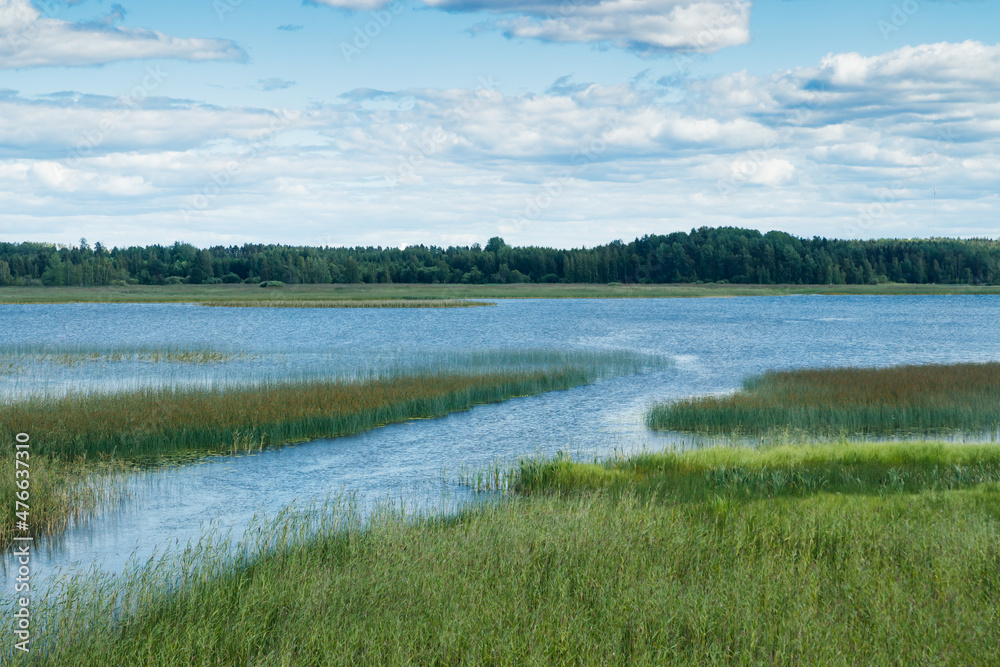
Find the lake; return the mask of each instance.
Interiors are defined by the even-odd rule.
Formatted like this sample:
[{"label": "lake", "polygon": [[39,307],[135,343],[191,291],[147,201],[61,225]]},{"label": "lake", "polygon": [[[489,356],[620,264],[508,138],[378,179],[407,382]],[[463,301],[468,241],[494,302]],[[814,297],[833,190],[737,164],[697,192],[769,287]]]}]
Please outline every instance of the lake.
[{"label": "lake", "polygon": [[[290,503],[305,505],[342,491],[356,493],[365,507],[386,498],[416,507],[450,510],[476,497],[456,482],[459,471],[561,449],[579,458],[684,445],[690,439],[647,431],[643,423],[644,409],[658,400],[736,389],[745,376],[776,368],[997,360],[1000,355],[1000,296],[885,297],[796,296],[713,299],[563,300],[504,300],[489,308],[387,309],[220,308],[178,304],[0,305],[0,345],[213,347],[238,354],[232,362],[192,366],[135,362],[119,364],[82,364],[53,371],[3,377],[2,397],[163,383],[190,384],[230,382],[256,378],[318,374],[346,376],[417,360],[435,353],[509,349],[620,350],[666,356],[673,363],[639,375],[603,380],[589,386],[483,406],[442,418],[392,425],[351,437],[317,441],[250,455],[209,457],[197,463],[134,475],[128,485],[133,498],[123,507],[38,544],[32,564],[36,581],[96,566],[119,572],[131,555],[141,561],[170,542],[182,543],[219,528],[240,532],[255,513],[271,515]],[[4,560],[7,584],[13,581],[10,555]]]}]

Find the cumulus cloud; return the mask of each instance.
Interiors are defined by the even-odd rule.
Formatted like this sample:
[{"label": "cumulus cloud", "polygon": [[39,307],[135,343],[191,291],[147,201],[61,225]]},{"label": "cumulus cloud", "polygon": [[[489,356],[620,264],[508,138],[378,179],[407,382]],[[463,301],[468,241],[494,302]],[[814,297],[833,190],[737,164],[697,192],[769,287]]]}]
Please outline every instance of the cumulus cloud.
[{"label": "cumulus cloud", "polygon": [[149,30],[115,26],[126,14],[119,5],[113,5],[111,13],[102,20],[89,23],[75,23],[44,16],[27,0],[0,0],[0,68],[23,68],[47,66],[76,66],[97,65],[124,60],[155,58],[165,58],[195,61],[229,60],[242,61],[246,59],[246,52],[229,40],[180,38]]},{"label": "cumulus cloud", "polygon": [[[153,97],[133,101],[75,94],[30,98],[0,90],[0,115],[12,121],[0,127],[0,234],[13,234],[27,220],[66,220],[66,229],[115,229],[115,216],[134,218],[147,239],[152,228],[199,242],[255,239],[286,242],[381,244],[441,242],[461,232],[482,239],[502,232],[512,242],[564,244],[567,237],[591,244],[616,237],[708,224],[775,227],[811,236],[818,229],[831,236],[997,235],[996,173],[1000,154],[1000,109],[995,92],[997,46],[968,42],[908,47],[872,57],[833,53],[814,66],[761,78],[742,73],[689,82],[664,101],[663,89],[635,82],[604,86],[560,77],[542,94],[509,94],[489,80],[469,89],[353,90],[336,103],[288,115],[273,109],[221,108]],[[101,214],[79,215],[98,200]],[[936,218],[930,203],[937,188]],[[951,65],[965,57],[964,69]]]},{"label": "cumulus cloud", "polygon": [[[510,38],[522,38],[553,42],[576,42],[609,45],[650,53],[661,52],[692,51],[708,53],[749,42],[749,21],[752,1],[745,0],[421,0],[427,6],[450,12],[487,12],[499,16],[495,20],[480,25],[476,29],[497,29]],[[312,0],[317,4],[351,10],[378,10],[390,4],[390,0]]]},{"label": "cumulus cloud", "polygon": [[[700,0],[604,0],[600,2],[532,4],[514,9],[522,16],[497,21],[495,25],[509,37],[538,39],[544,41],[563,42],[605,43],[646,52],[665,51],[683,51],[714,52],[726,47],[743,44],[749,41],[750,2]],[[436,2],[451,4],[452,0],[430,0]]]},{"label": "cumulus cloud", "polygon": [[[68,163],[119,152],[154,152],[182,150],[211,143],[248,141],[276,122],[277,114],[273,110],[223,108],[158,97],[132,95],[119,98],[68,93],[38,98],[25,98],[12,91],[0,91],[0,115],[6,122],[0,125],[0,158],[61,160]],[[144,76],[152,83],[157,72],[151,68],[152,73]],[[147,90],[138,81],[135,93]]]},{"label": "cumulus cloud", "polygon": [[823,83],[841,89],[881,86],[899,90],[914,82],[935,84],[950,92],[959,89],[973,89],[984,92],[1000,89],[1000,45],[986,45],[972,40],[959,43],[941,43],[907,46],[888,53],[867,57],[855,53],[829,54],[821,62],[818,68],[806,71],[811,81]]}]

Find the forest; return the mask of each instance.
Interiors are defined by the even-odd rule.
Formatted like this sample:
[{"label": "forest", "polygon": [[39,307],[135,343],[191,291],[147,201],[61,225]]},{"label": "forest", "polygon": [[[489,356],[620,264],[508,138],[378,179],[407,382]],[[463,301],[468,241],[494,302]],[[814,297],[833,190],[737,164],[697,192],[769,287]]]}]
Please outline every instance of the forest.
[{"label": "forest", "polygon": [[620,240],[590,248],[509,247],[500,236],[467,247],[322,247],[250,244],[200,249],[187,243],[109,248],[83,239],[75,246],[34,242],[0,243],[0,286],[84,286],[282,282],[290,284],[355,283],[618,283],[861,284],[896,283],[993,284],[1000,282],[1000,242],[989,239],[907,239],[847,240],[797,237],[780,231],[766,232],[728,227],[704,227],[688,232],[644,236],[627,243]]}]

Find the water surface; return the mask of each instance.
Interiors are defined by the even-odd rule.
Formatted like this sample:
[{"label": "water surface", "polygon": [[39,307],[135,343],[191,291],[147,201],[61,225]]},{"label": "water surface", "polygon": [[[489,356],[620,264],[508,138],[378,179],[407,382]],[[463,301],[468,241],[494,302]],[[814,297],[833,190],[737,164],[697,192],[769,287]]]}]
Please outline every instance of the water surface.
[{"label": "water surface", "polygon": [[211,308],[179,304],[93,304],[0,306],[0,344],[123,346],[199,346],[244,352],[243,360],[226,364],[91,364],[3,378],[2,396],[143,384],[232,382],[272,375],[344,374],[418,360],[432,353],[505,349],[621,350],[668,356],[674,364],[641,375],[603,380],[589,386],[483,406],[442,418],[392,425],[352,437],[312,442],[251,455],[212,457],[194,464],[136,476],[129,484],[134,498],[124,507],[41,543],[32,565],[38,579],[83,569],[94,564],[117,572],[132,554],[142,561],[168,541],[185,542],[219,526],[240,531],[255,513],[273,514],[292,501],[303,505],[342,491],[357,493],[365,505],[387,497],[421,507],[454,507],[473,496],[456,482],[459,470],[561,449],[581,458],[678,445],[677,437],[647,432],[642,413],[653,401],[736,389],[744,376],[775,368],[996,360],[1000,354],[1000,296],[884,297],[795,296],[712,299],[559,300],[503,300],[491,308],[449,309],[298,309]]}]

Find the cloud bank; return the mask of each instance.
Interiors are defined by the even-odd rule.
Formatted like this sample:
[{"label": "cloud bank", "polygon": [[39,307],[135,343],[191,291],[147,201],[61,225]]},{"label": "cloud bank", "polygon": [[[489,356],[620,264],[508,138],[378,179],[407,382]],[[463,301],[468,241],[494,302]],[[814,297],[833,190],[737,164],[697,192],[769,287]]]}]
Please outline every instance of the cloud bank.
[{"label": "cloud bank", "polygon": [[[75,23],[45,16],[27,0],[0,0],[0,68],[6,69],[51,66],[78,66],[99,65],[124,60],[164,58],[194,61],[246,60],[246,52],[229,40],[180,38],[149,30],[119,27],[113,25],[124,16],[124,10],[115,4],[107,20],[90,23]],[[56,8],[51,2],[48,7]]]},{"label": "cloud bank", "polygon": [[628,82],[611,86],[559,79],[543,94],[508,94],[488,78],[463,89],[354,90],[336,103],[289,114],[278,109],[222,108],[152,97],[136,100],[65,94],[33,99],[0,90],[0,114],[12,122],[0,128],[0,236],[9,239],[27,229],[65,229],[110,243],[185,240],[198,243],[224,243],[248,240],[333,244],[470,243],[501,233],[509,242],[563,245],[566,238],[589,244],[653,232],[725,224],[783,229],[810,237],[818,227],[851,237],[936,235],[998,236],[996,175],[1000,170],[1000,45],[967,42],[919,45],[869,57],[851,53],[829,54],[813,67],[755,77],[742,73],[685,83],[679,100],[676,82],[669,87]]},{"label": "cloud bank", "polygon": [[[510,38],[534,39],[549,42],[573,42],[615,46],[648,53],[686,51],[709,53],[749,42],[750,0],[499,0],[422,0],[425,6],[451,12],[483,12],[498,15],[497,19],[481,25],[478,29],[496,29]],[[315,3],[348,10],[379,10],[390,4],[390,0],[315,0]]]}]

